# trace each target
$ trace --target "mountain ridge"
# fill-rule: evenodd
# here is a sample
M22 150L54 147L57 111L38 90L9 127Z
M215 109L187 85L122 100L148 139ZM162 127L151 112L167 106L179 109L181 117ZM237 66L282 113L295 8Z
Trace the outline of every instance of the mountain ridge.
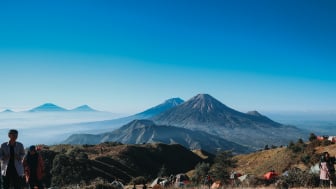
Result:
M48 102L40 105L27 111L28 112L97 112L99 111L92 108L88 105L82 105L72 109L67 109L63 107L57 105L53 103Z
M218 137L227 143L220 143L224 147L229 142L234 143L249 149L260 150L266 145L286 145L292 140L299 138L304 138L308 136L307 132L293 126L283 125L270 119L256 111L245 113L240 112L225 105L208 94L199 94L186 101L176 101L179 103L172 103L169 107L159 111L145 111L128 117L115 120L111 120L104 122L105 126L93 122L91 127L100 128L107 126L105 131L97 133L105 136L96 140L92 135L86 136L97 142L112 141L116 141L128 143L147 143L156 141L169 143L173 142L182 143L192 149L192 142L195 147L196 140L194 136L200 136L195 133L205 132L208 138L213 138ZM154 122L146 121L140 122L148 128L140 130L135 127L126 131L121 132L120 129L125 129L125 125L134 124L133 120L148 119ZM182 128L188 130L178 130L186 135L166 136L168 131L162 133L160 132L168 127L175 131ZM113 133L111 125L117 121L122 121L118 123L123 125L119 129L119 135L110 135L105 133ZM82 138L78 134L72 141L78 140L82 142L89 142L89 139ZM207 144L206 140L202 140L202 144ZM187 138L192 138L193 140L186 141ZM161 130L159 131L157 126L161 126ZM158 136L157 133L161 133L162 137ZM159 105L152 108L158 109ZM114 130L118 130L115 126ZM181 138L176 138L178 136Z
M215 153L219 150L231 150L237 153L245 153L250 152L253 150L248 148L226 140L219 137L202 132L198 131L193 131L188 129L171 126L160 125L156 125L153 121L149 120L134 120L129 123L116 130L96 135L72 135L65 141L62 143L71 144L97 144L109 141L120 142L124 144L133 144L156 143L158 142L168 144L179 144L187 148L192 150L201 149L207 151L211 153Z
M270 119L255 111L248 114L237 111L225 105L208 94L198 94L177 107L172 108L152 118L155 123L163 125L171 125L184 128L203 131L221 137L225 139L245 146L249 146L258 149L263 148L266 144L283 145L287 144L291 140L308 136L306 132L293 126L283 125Z

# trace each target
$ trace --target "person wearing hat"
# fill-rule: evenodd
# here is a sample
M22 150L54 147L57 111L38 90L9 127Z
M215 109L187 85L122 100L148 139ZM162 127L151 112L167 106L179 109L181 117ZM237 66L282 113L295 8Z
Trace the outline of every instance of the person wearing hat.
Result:
M29 184L30 188L35 188L42 189L43 187L42 183L42 179L44 175L44 163L42 157L37 151L35 146L33 145L31 146L30 146L29 150L26 155L23 162L25 172L26 180Z
M24 174L23 163L22 163L25 153L24 147L22 143L16 141L18 136L18 131L14 129L10 129L8 133L9 141L2 144L1 147L0 151L1 169L1 173L3 181L2 183L3 185L3 189L7 189L11 187L13 187L16 189L21 189L22 187Z

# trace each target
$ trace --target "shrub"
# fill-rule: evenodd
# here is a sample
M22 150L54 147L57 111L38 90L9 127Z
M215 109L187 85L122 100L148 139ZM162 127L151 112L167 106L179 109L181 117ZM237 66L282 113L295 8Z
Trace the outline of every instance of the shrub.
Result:
M314 142L312 141L317 140L317 136L313 133L310 133L309 140L310 142Z
M328 140L326 140L326 139L322 141L321 145L323 146L327 146L332 144L332 142Z
M198 163L195 167L195 172L192 178L191 179L194 183L198 184L202 183L202 179L206 177L206 174L207 176L210 169L210 165L209 163L201 162L202 163Z
M211 168L210 173L211 174L215 177L215 179L221 180L228 184L229 181L230 173L232 169L236 167L236 165L237 161L233 159L232 151L224 151L219 153L218 153L215 158L214 163Z
M285 175L280 176L279 179L276 184L277 188L296 187L317 187L319 184L319 179L318 175L315 175L310 173L306 171L301 171L301 170L297 168L293 168L289 170L288 170Z

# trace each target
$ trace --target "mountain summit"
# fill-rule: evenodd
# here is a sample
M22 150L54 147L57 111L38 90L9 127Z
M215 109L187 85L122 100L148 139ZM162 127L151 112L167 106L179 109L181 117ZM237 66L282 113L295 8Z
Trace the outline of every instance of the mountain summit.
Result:
M89 112L94 112L98 111L94 109L87 105L83 105L81 106L80 106L71 110L72 111Z
M58 112L67 111L66 109L51 103L46 103L44 104L39 106L28 111L31 112Z
M248 125L254 125L250 122L253 122L257 120L254 116L237 111L228 107L216 99L211 96L207 94L199 94L177 107L170 109L162 114L158 116L153 118L153 120L161 124L172 125L179 125L188 128L195 129L199 129L200 126L204 127L205 125L218 126L232 128L241 127L245 127ZM259 119L258 121L263 124L268 124L268 126L276 127L282 125L271 120L263 120Z
M208 94L198 94L182 104L166 111L151 119L160 125L169 125L207 132L207 133L218 136L236 143L247 146L252 147L256 149L264 147L267 144L281 145L288 144L289 140L294 140L298 138L303 138L309 135L295 127L282 125L266 117L255 111L254 112L244 113L237 111L225 105Z
M140 113L135 115L136 116L138 116L142 119L146 118L150 118L151 117L159 114L167 110L177 106L183 103L185 101L180 98L171 98L156 106L146 110ZM138 117L136 118L139 119Z

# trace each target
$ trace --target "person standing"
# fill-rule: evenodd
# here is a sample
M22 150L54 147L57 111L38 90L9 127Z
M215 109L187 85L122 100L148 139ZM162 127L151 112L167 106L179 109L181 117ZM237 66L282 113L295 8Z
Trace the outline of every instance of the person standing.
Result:
M7 189L11 187L14 187L14 189L20 189L22 188L24 173L23 164L22 162L25 154L24 147L22 143L16 141L18 137L18 131L14 129L10 129L8 133L9 141L2 144L1 147L0 151L1 169L1 173L3 181L2 183L3 185L3 189Z
M28 182L31 189L36 187L39 189L43 189L42 180L44 173L44 163L41 155L36 151L36 147L33 145L31 146L30 146L29 150L23 161L24 168L26 177L26 182Z
M330 154L327 152L324 153L324 158L327 164L327 166L329 173L330 185L335 185L335 166L334 168L335 161L335 157L330 157Z
M321 158L319 165L320 169L320 185L321 187L325 187L330 186L330 171L329 173L327 158L329 154L327 153L329 152L324 152L324 153Z

